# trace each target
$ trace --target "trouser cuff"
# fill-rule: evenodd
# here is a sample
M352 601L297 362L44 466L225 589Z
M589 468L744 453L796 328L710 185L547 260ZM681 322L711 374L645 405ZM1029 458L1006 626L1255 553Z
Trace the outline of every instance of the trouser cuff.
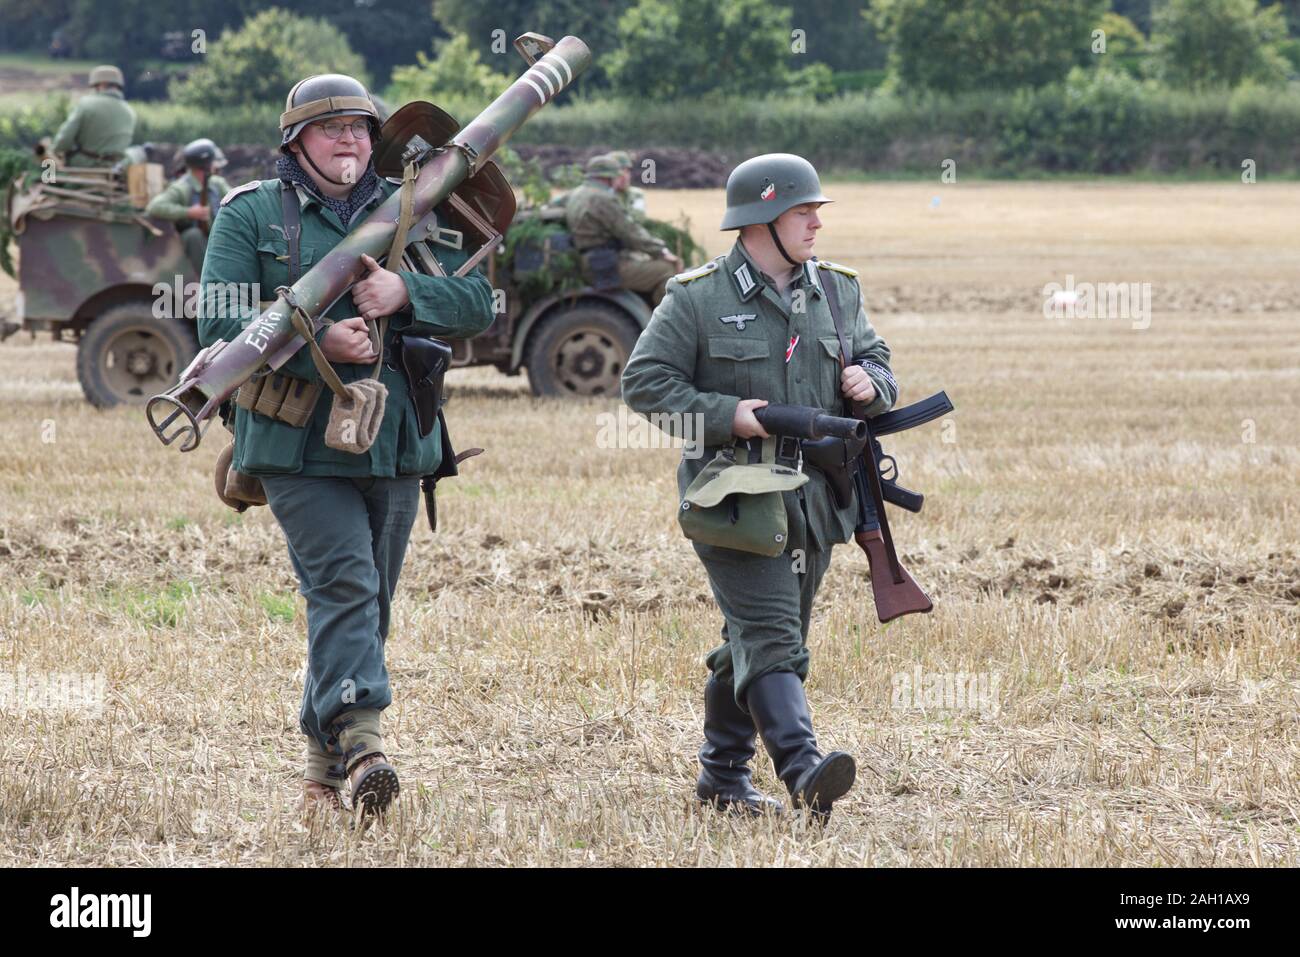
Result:
M324 748L314 739L307 737L305 779L336 788L341 787L346 776L344 772L341 753L332 753Z
M376 709L368 709L356 708L343 713L331 724L331 730L338 741L343 755L342 759L345 770L349 770L356 762L372 754L384 752L384 745L380 730L380 711Z

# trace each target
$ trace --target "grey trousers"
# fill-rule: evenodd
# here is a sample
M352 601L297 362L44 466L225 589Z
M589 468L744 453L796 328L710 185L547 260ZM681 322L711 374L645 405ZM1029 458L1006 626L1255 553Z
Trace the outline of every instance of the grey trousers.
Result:
M390 626L390 608L420 500L419 477L356 479L286 475L261 477L270 508L284 532L291 561L307 604L308 656L300 721L302 732L331 754L341 755L337 722L346 711L379 712L392 702L383 650Z
M831 549L809 549L770 558L742 551L694 543L695 549L705 567L716 602L725 619L722 634L723 643L708 654L706 662L715 679L734 687L737 704L746 711L745 695L751 682L769 672L790 671L805 679L811 662L806 640L815 596L830 562Z

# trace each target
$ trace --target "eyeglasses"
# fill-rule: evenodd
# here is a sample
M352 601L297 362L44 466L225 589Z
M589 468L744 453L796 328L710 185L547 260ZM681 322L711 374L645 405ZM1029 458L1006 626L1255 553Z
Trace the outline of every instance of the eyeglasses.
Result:
M371 130L369 120L359 119L347 124L339 120L333 119L314 124L328 139L333 140L340 138L344 129L349 128L356 139L369 139Z

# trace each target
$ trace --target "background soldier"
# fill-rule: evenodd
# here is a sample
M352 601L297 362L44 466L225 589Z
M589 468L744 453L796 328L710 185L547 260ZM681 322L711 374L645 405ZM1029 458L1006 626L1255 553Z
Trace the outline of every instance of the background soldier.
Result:
M392 702L384 656L391 603L418 508L420 477L435 472L443 454L439 428L421 438L409 388L393 350L399 335L470 337L485 329L493 319L491 286L479 271L463 277L451 276L468 254L446 246L439 257L445 278L390 271L364 256L369 273L331 308L316 343L345 385L375 375L387 391L378 435L366 452L341 451L324 441L333 393L323 388L304 425L236 406L233 469L261 480L271 511L282 528L307 606L308 655L300 725L308 740L304 805L341 808L340 784L349 776L354 808L381 809L396 795L398 783L380 732L380 713ZM352 77L332 74L307 77L291 89L281 118L282 142L277 179L248 183L227 194L213 225L202 275L204 312L198 323L202 344L234 339L259 310L210 303L207 290L214 284L257 282L266 292L292 283L291 262L303 271L338 243L398 187L377 175L370 158L379 128L376 111L364 86ZM310 350L304 347L279 370L315 386L322 381ZM371 344L367 323L387 316L382 363ZM286 219L300 220L298 243L289 240L296 231Z
M136 123L135 111L124 101L124 76L116 66L100 65L90 71L88 83L95 91L81 97L57 133L51 145L51 152L63 155L65 164L71 166L105 167L114 165L131 143Z
M606 154L588 160L585 181L570 193L565 204L566 224L583 259L589 278L597 283L601 269L598 257L607 256L612 264L616 264L619 284L634 291L648 293L656 306L662 300L666 282L682 265L681 260L670 252L665 244L633 219L619 200L616 189L620 181L625 187L630 175L630 169L621 167Z
M211 139L201 138L184 146L182 157L186 172L150 201L146 210L147 214L176 223L187 255L197 270L201 271L212 219L219 207L221 199L231 190L225 178L213 173L227 164L224 155Z
M632 174L635 167L630 153L622 150L616 150L607 154L623 170L628 170L627 177L621 177L615 181L615 188L619 195L620 200L631 215L638 221L644 220L646 215L646 200L644 190L630 185Z
M704 456L682 459L677 476L682 496L719 450L735 440L748 441L763 463L797 466L755 420L754 411L771 401L818 407L839 415L843 398L865 403L867 416L888 411L898 394L889 366L889 349L868 323L854 270L812 258L819 206L826 202L815 169L804 159L788 154L766 154L741 163L729 176L723 229L741 229L730 253L674 278L632 354L621 381L624 401L638 413L697 413L702 416ZM810 665L806 639L815 594L829 563L832 546L849 540L856 523L856 504L838 510L825 477L810 467L808 484L782 494L788 532L784 553L771 558L738 549L694 542L725 620L721 644L707 656L711 677L705 689L705 734L697 793L701 801L756 812L773 803L753 788L748 767L757 730L794 802L824 817L855 780L855 761L842 751L823 756L817 747L803 686ZM853 359L845 368L827 291L835 294Z

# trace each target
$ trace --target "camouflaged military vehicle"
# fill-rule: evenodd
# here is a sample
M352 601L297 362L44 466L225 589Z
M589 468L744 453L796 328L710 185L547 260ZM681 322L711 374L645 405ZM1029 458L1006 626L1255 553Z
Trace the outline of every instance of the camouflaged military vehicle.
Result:
M647 297L619 287L617 275L598 277L594 286L583 277L580 260L563 225L546 220L540 210L520 210L496 256L488 260L488 274L494 288L504 293L504 308L489 329L471 341L455 342L453 364L492 364L508 375L527 369L531 391L538 396L618 396L622 371L640 333L649 321L652 309Z
M132 200L123 177L108 170L83 170L61 169L54 185L20 177L7 190L5 211L18 252L16 312L19 328L77 344L76 372L86 398L94 405L139 404L173 384L197 351L193 305L198 279L173 224L147 218Z
M145 217L117 173L61 170L58 185L15 181L8 193L6 211L19 252L17 312L20 328L77 343L77 374L87 399L94 405L141 404L172 386L197 351L195 324L198 279L172 224ZM652 310L645 296L619 287L616 274L587 280L560 213L544 208L519 210L498 249L482 265L497 294L497 318L487 331L471 340L453 340L453 367L492 365L510 376L527 369L532 392L540 396L617 396L622 369ZM452 135L455 121L444 115L423 119L429 135ZM675 229L647 220L648 228Z

